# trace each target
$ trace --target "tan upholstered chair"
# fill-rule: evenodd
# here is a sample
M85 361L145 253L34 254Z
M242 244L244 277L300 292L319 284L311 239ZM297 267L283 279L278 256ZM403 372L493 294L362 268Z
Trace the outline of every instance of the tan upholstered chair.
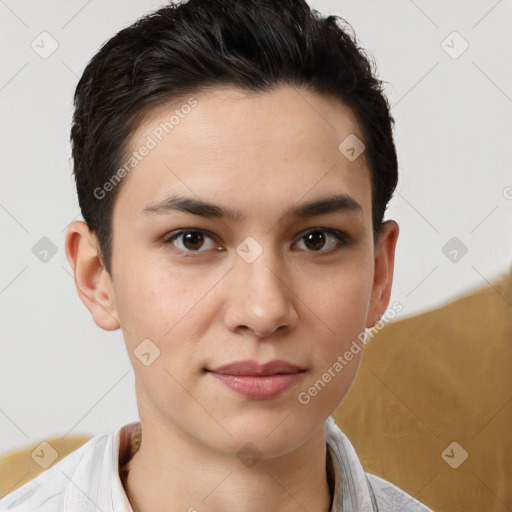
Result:
M360 369L352 388L335 415L336 422L352 442L366 470L394 483L438 512L498 512L512 511L512 273L499 281L432 311L392 323L382 329L366 346Z

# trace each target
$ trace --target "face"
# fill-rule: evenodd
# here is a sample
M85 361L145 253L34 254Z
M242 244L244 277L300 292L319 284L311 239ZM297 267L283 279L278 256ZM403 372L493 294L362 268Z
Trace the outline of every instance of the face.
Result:
M156 143L124 179L113 213L112 280L102 271L94 292L102 297L88 304L98 325L108 330L121 326L135 373L140 420L192 439L220 452L233 454L250 441L268 458L293 451L318 430L346 395L358 368L361 352L352 351L352 358L334 369L365 327L373 325L388 306L397 224L387 224L377 247L373 242L370 174L364 152L356 159L348 159L338 147L349 136L364 137L352 112L339 101L283 85L273 91L251 96L230 87L195 95L193 109L175 103L152 111L130 140L133 152L147 144L150 136ZM161 131L176 109L183 113L168 134ZM313 394L307 392L320 378L325 384ZM97 303L102 301L110 315L101 314ZM73 244L68 233L68 258ZM330 370L331 380L321 377Z

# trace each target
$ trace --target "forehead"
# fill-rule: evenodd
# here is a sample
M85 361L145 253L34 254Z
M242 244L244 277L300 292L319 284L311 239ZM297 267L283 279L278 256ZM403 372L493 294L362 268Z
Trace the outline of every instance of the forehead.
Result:
M340 193L352 193L365 209L371 208L371 182L365 152L355 159L347 158L346 147L348 142L364 140L362 131L352 110L338 100L305 90L283 85L268 92L253 94L230 87L224 87L182 98L152 110L132 135L129 154L138 153L137 161L125 177L116 208L133 219L149 204L164 199L176 192L225 204L229 203L241 210L253 205L270 214L270 204L290 205L309 193L310 198L338 187Z

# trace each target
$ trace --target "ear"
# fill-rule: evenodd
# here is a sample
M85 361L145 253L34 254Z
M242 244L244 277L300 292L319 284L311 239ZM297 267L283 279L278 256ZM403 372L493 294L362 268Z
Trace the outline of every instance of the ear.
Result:
M399 226L395 221L389 220L384 223L382 230L377 242L375 253L375 258L374 279L372 289L370 305L367 316L366 327L371 329L379 321L389 304L393 277L395 253L396 245L399 233Z
M72 269L77 290L80 298L92 315L94 322L103 329L109 331L120 328L111 279L104 267L96 236L90 231L86 223L82 221L74 221L67 227L65 245L66 255Z

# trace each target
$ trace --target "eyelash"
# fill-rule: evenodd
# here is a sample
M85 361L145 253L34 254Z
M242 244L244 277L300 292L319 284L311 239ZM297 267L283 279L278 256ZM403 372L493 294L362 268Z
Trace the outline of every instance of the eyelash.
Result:
M348 234L331 228L317 227L306 231L300 236L298 242L309 234L317 232L327 233L337 239L338 244L335 248L325 251L326 250L312 251L305 251L314 254L330 254L339 250L344 246L350 245L352 241ZM162 240L163 245L172 245L173 242L181 236L188 233L200 233L213 240L216 241L216 238L213 234L206 230L197 228L188 228L167 234ZM174 248L185 256L193 256L198 253L207 252L207 250L199 250L195 251L189 250L185 250L178 248Z

